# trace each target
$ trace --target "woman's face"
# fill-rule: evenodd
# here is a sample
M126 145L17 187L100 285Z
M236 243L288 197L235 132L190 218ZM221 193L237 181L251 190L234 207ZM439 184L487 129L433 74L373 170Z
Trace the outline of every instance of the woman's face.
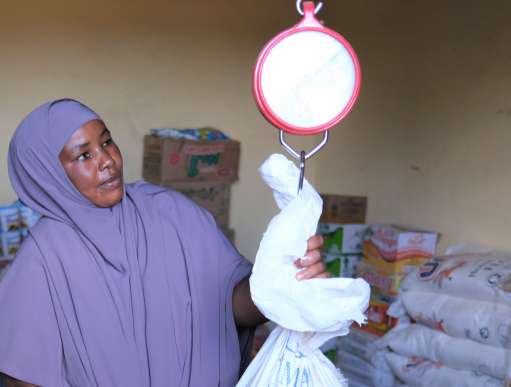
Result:
M119 149L113 141L110 133L101 120L91 120L75 132L64 146L59 156L61 162L69 178L79 192L98 207L111 207L122 199L124 187L123 180L123 160Z

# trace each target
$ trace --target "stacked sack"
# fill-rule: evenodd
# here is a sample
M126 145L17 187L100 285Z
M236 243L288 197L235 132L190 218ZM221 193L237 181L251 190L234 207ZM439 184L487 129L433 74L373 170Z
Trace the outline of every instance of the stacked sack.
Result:
M20 247L22 240L28 235L28 229L36 223L40 216L36 212L25 206L20 202L18 201L10 205L0 206L0 278L5 271L14 255Z
M464 386L477 387L504 386L511 378L511 254L495 253L464 254L434 258L425 263L408 275L401 285L401 291L397 301L389 310L389 314L399 319L400 323L376 344L380 348L386 348L385 358L396 377L409 386Z

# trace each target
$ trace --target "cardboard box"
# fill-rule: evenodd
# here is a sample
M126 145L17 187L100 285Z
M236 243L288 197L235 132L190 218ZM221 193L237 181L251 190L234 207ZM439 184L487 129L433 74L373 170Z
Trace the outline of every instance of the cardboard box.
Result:
M333 195L327 194L321 194L323 201L323 211L320 220L321 223L353 224L362 224L366 222L367 202L367 198L359 196Z
M339 255L322 253L322 258L326 265L326 270L334 277L350 278L354 278L357 272L357 268L361 258L361 255L355 254Z
M357 267L357 275L365 280L373 287L377 289L381 292L390 295L398 295L400 284L404 277L417 266L419 266L429 259L428 258L420 257L415 257L394 262L387 262L381 259L374 259L363 255Z
M6 257L15 254L19 248L22 240L21 235L19 231L12 231L8 232L4 232L0 234L0 257Z
M182 193L200 206L208 210L213 216L219 226L227 226L229 222L230 204L230 185L222 183L202 182L173 182L170 187Z
M432 232L414 231L392 226L375 225L369 227L369 237L363 243L363 255L357 270L358 275L383 294L394 296L398 294L400 284L403 278L412 270L434 255L436 249L438 234Z
M434 255L439 234L425 231L415 231L393 226L375 225L368 228L367 238L362 244L362 259L358 266L357 272L358 276L363 278L374 288L384 294L394 296L398 294L401 282L405 276L417 266L419 266Z
M382 336L392 328L397 325L398 321L397 319L386 315L390 305L397 299L394 297L386 295L379 292L373 288L371 291L371 296L368 308L366 312L367 320L367 324L357 328L378 336Z
M367 229L367 225L353 224L345 224L319 223L317 233L324 237L323 252L330 254L360 254L362 251L362 245Z
M16 203L10 205L4 206L0 206L0 232L8 232L18 230L20 227L20 211L19 207Z
M23 229L27 229L33 227L41 217L40 214L39 214L30 208L22 205L19 206L20 220L20 228Z
M379 258L388 262L393 262L414 257L429 258L433 256L436 249L438 238L438 234L430 231L420 231L408 229L392 225L371 225L368 229L368 234L363 246L363 254L368 257Z
M184 139L163 138L150 135L145 135L144 140L143 173L144 180L157 184L168 185L177 181L188 181L233 182L238 180L238 175L240 152L240 143L234 140L222 141L196 141Z

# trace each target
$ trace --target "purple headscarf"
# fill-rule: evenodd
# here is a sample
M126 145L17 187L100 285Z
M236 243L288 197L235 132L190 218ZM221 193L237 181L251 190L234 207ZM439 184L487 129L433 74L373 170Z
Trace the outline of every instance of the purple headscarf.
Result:
M238 254L216 226L211 215L178 193L142 182L126 186L123 201L110 208L99 208L83 197L68 178L58 158L61 149L73 133L90 120L101 118L80 102L66 99L44 104L29 114L17 129L9 147L9 173L14 189L24 203L43 215L21 247L13 264L0 284L0 308L4 317L0 320L0 371L27 382L48 387L80 386L145 387L181 386L233 386L238 378L240 354L232 312L232 289L250 270L250 264Z
M111 231L119 228L115 223L120 206L109 208L98 208L81 194L70 181L58 157L63 147L75 131L89 121L100 118L96 113L78 101L64 99L47 103L37 108L24 119L17 129L10 143L8 161L9 175L14 189L22 202L42 215L78 228L85 237L89 239L110 263L118 269L122 270L123 261L119 254L119 247L121 242L119 233Z

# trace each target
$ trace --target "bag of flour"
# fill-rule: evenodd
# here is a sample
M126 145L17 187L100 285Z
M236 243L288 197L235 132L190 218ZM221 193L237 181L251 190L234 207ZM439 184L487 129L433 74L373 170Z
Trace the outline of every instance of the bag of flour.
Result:
M265 316L279 325L271 334L238 383L237 387L299 386L332 387L348 386L341 374L318 348L326 341L334 337L348 334L352 321L362 324L365 320L364 312L368 305L370 290L368 284L363 279L334 278L299 281L295 278L298 270L294 265L295 259L304 257L308 238L315 234L322 207L322 199L309 183L305 180L301 193L297 195L297 185L299 178L299 169L282 155L272 155L259 169L265 182L273 189L274 197L281 212L272 219L261 241L250 280L251 295L256 305Z
M467 370L458 370L447 367L441 363L413 356L411 357L403 356L389 352L385 355L388 364L393 371L400 380L410 387L437 387L445 386L468 387L504 387L504 382L476 372Z
M447 294L460 297L470 297L471 299L490 302L497 302L511 305L511 254L507 253L489 252L491 253L464 254L453 256L436 257L426 262L410 273L401 283L401 291L418 290Z
M397 301L391 305L388 314L399 319L405 311L412 319L421 324L445 333L451 337L464 338L492 346L511 349L511 306L502 303L479 301L468 298L455 297L445 294L413 290L400 293Z
M441 363L450 368L462 370L468 370L487 375L500 380L511 378L511 350L484 345L467 339L453 338L443 333L429 328L420 324L399 325L391 330L381 339L376 343L380 348L385 347L401 355L410 357L414 356Z

